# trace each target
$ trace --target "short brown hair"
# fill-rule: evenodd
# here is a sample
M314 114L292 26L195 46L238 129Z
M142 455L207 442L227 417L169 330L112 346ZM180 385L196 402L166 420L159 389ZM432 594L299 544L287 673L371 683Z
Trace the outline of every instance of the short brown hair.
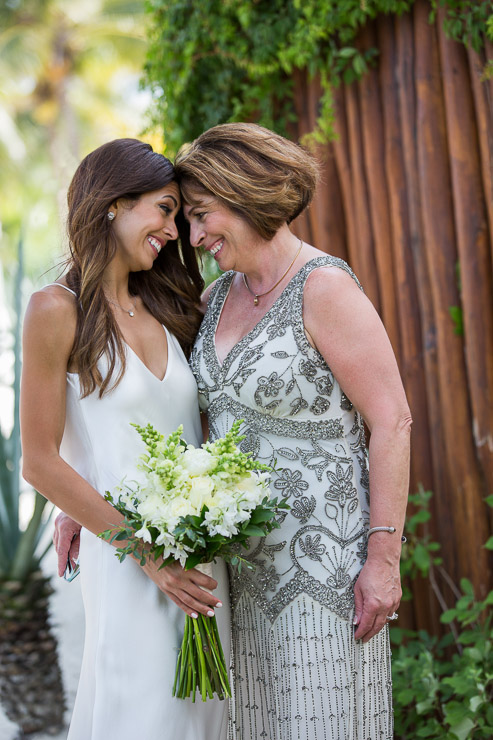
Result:
M185 201L193 205L201 194L206 193L213 196L242 218L264 239L270 240L284 223L293 221L311 202L318 179L318 166L314 157L300 146L267 129L252 123L228 123L215 126L202 134L190 144L186 144L180 149L175 162L175 173Z

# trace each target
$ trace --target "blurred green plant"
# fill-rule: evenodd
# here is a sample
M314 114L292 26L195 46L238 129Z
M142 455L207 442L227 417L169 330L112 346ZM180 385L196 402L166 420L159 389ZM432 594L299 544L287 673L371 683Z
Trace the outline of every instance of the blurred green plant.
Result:
M401 562L401 575L403 586L403 595L402 600L407 601L412 599L412 593L408 584L417 576L425 577L429 576L431 566L440 567L442 563L441 557L437 554L440 549L440 544L432 540L427 524L431 518L429 507L430 501L433 495L431 491L427 491L420 485L416 494L409 495L409 502L412 512L406 519L406 535L407 541L403 547Z
M38 492L34 493L34 509L26 528L22 530L19 513L20 489L20 465L21 453L19 419L19 400L21 361L21 323L23 267L23 241L21 237L18 243L18 263L14 286L14 324L13 331L14 347L14 424L9 437L5 437L0 430L0 584L8 581L12 585L6 591L16 590L13 584L19 583L19 589L31 573L38 572L40 563L51 543L39 552L39 547L47 522L43 515L47 501Z
M412 578L419 574L428 578L442 609L441 622L451 630L443 637L432 636L425 630L414 632L395 627L390 630L393 646L393 669L395 733L401 740L414 740L418 738L431 738L435 740L474 740L493 737L493 590L482 600L476 599L472 583L463 577L458 590L441 568L441 559L435 555L440 546L431 540L427 531L421 538L418 534L419 526L430 520L428 505L432 494L421 489L411 500L416 510L407 523L408 542L403 553L402 576ZM455 606L449 609L434 577L435 567L441 569L457 597ZM493 551L493 536L484 546ZM493 495L486 498L486 504L493 508Z
M464 336L464 326L462 305L457 305L449 306L448 311L454 325L454 334L458 336ZM462 297L462 285L460 269L460 262L457 262L455 268L457 288L459 299L460 301Z
M401 14L410 10L415 0L239 0L204 0L189 3L182 0L148 0L147 8L150 15L149 46L144 80L153 93L154 105L152 114L154 123L164 127L165 139L171 150L176 151L182 142L192 140L208 127L227 121L254 120L285 135L296 118L293 105L294 77L297 70L306 70L310 79L319 76L322 89L317 123L309 138L316 142L324 142L333 137L333 117L332 88L342 82L349 84L362 76L379 53L375 48L362 49L354 41L360 29L370 20L381 14ZM493 8L490 0L430 0L430 22L434 22L439 6L445 7L444 26L446 34L478 50L483 47L487 20L490 33L493 26Z
M36 278L62 256L64 243L65 193L70 179L81 158L99 144L119 136L138 136L145 124L144 111L149 96L139 92L139 80L145 57L144 5L140 0L92 0L88 4L72 0L9 0L0 4L0 128L0 214L1 260L5 268L10 269L16 259L17 237L21 224L25 230L25 274ZM145 138L158 148L162 148L162 136Z

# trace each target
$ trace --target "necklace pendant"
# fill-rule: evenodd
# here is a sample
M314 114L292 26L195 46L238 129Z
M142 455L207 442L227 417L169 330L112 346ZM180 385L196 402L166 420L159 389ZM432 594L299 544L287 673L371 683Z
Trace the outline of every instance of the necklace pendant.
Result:
M132 311L128 311L130 317L134 317L134 312Z
M255 295L253 303L254 303L254 306L257 306L259 302L258 297L259 296Z

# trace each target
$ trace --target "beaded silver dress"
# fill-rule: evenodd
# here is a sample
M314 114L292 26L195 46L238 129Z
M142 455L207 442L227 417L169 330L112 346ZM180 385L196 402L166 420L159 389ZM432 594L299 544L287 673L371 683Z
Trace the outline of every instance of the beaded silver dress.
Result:
M323 255L305 263L261 321L230 351L221 366L215 350L215 331L235 273L225 273L214 286L190 361L198 386L201 409L208 413L211 438L222 436L236 419L243 419L242 433L246 435L241 447L263 462L276 465L271 486L274 495L287 498L291 508L280 517L281 526L264 539L252 538L248 558L255 564L255 571L230 569L232 605L232 635L234 690L230 736L233 740L390 740L393 729L389 640L387 627L365 645L353 640L353 586L366 557L369 504L367 455L362 419L344 394L322 356L307 341L302 318L303 288L310 272L324 266L337 266L356 278L344 260Z

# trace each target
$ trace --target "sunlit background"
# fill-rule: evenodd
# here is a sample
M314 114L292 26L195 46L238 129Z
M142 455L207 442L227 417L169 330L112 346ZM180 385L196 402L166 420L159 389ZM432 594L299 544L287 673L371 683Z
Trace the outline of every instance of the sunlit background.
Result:
M34 289L56 278L65 250L64 228L66 192L67 186L80 159L97 146L114 138L127 136L142 138L163 152L164 143L160 134L149 129L146 113L151 95L140 86L146 51L144 2L117 0L5 0L0 7L0 177L2 196L0 200L0 425L5 435L9 433L13 419L12 381L13 377L12 328L15 278L19 263L19 244L22 240L24 259L22 286L23 305Z

